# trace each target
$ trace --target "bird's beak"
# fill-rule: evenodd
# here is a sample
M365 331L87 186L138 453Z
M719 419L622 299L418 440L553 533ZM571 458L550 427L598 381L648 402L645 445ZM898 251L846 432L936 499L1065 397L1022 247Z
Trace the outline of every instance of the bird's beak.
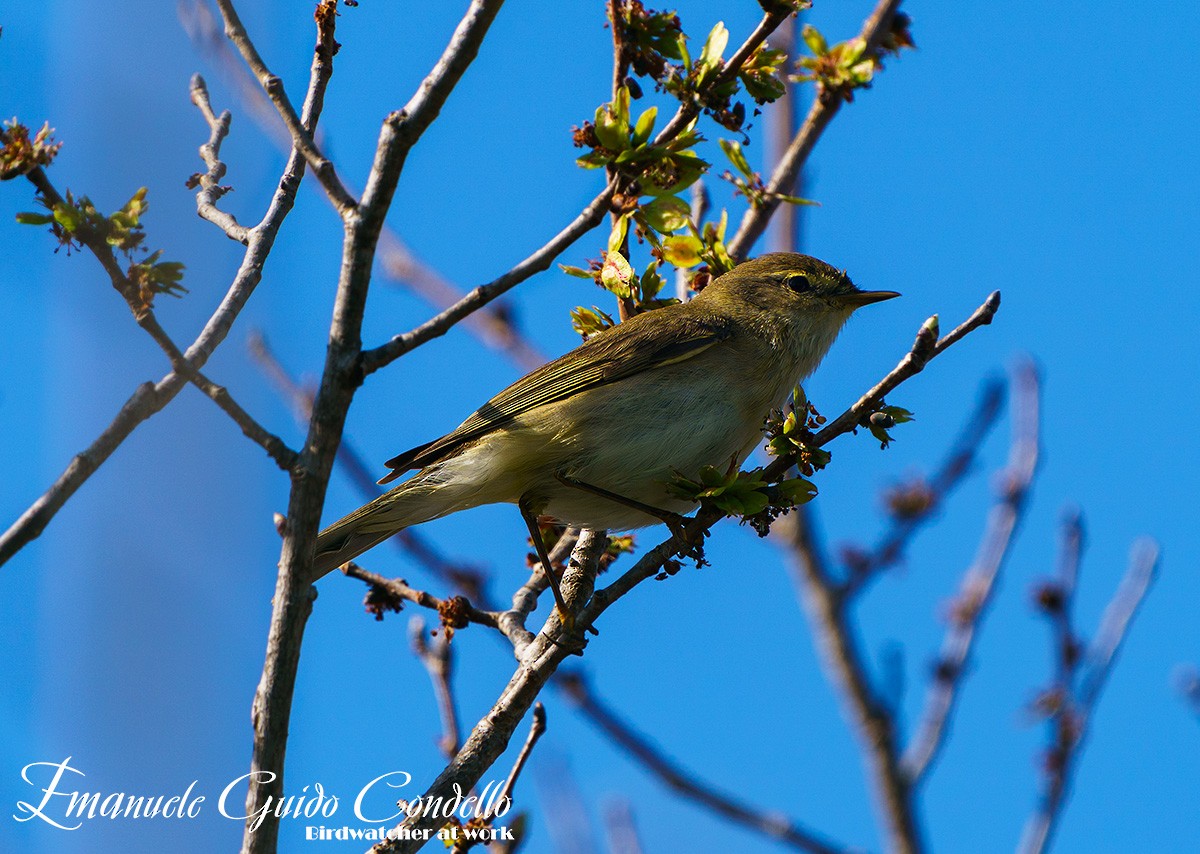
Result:
M856 308L866 305L875 303L901 296L900 293L892 291L860 291L843 295L840 298L845 304Z

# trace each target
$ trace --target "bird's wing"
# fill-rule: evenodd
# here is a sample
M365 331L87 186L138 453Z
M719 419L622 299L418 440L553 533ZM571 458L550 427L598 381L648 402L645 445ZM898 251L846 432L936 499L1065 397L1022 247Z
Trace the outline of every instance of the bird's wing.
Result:
M388 483L408 470L423 467L448 457L465 445L510 422L517 417L537 407L564 400L584 391L621 380L648 370L684 361L727 339L731 333L728 322L720 318L678 314L667 331L649 312L635 317L590 339L574 351L528 374L492 398L455 430L439 439L417 447L386 462L392 471L378 482Z

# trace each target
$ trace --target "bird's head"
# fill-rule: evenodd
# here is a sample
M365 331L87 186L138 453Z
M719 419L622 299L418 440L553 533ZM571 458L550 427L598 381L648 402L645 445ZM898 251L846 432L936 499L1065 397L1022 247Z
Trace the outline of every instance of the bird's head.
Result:
M891 291L866 291L857 287L844 272L814 257L796 253L769 253L743 263L713 281L702 293L703 298L727 304L737 302L789 314L803 314L817 316L826 315L839 325L855 310L865 305L897 297L898 293Z
M862 306L900 296L894 291L865 291L858 288L843 271L813 257L794 253L771 253L743 263L712 281L694 301L754 331L757 338L769 342L776 351L791 354L802 376L810 373L822 359L850 315Z

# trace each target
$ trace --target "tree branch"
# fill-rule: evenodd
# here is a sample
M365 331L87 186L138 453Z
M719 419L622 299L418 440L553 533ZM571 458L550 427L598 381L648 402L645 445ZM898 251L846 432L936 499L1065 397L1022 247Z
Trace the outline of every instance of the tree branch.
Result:
M193 74L190 89L192 102L200 111L210 128L210 139L198 149L202 159L208 168L206 173L194 176L199 188L196 195L198 214L224 231L229 238L246 246L249 239L248 229L238 223L233 215L220 210L216 203L231 189L220 185L220 181L225 175L227 166L220 159L220 148L230 129L231 114L227 109L218 117L214 113L205 81L201 75Z
M919 787L944 744L949 724L969 665L975 641L990 602L995 585L1023 517L1040 456L1040 381L1032 363L1022 363L1015 372L1012 436L1007 466L1001 478L1000 494L988 517L987 525L972 566L964 576L959 593L950 608L949 623L915 735L907 747L901 760L902 772L911 785Z
M511 801L512 795L516 782L524 768L536 744L547 728L546 713L543 704L535 701L529 733L495 801L497 807Z
M547 681L565 658L579 650L551 636L562 628L556 612L552 611L541 633L534 636L521 653L516 670L494 706L475 726L461 749L422 796L422 803L452 794L456 785L464 792L473 787L505 750L513 733ZM584 531L564 574L563 591L569 606L591 594L600 557L607 546L607 537L602 533ZM377 854L397 854L416 851L424 841L399 838L378 843L371 850ZM406 820L398 829L434 829L442 819L430 813ZM584 615L579 613L576 626L582 631L585 627Z
M847 603L840 586L830 574L805 517L794 514L778 520L775 526L792 545L796 582L808 611L827 667L840 689L858 730L876 799L883 815L889 851L918 852L924 848L917 819L912 788L900 770L898 760L898 735L893 711L872 685L863 653L848 619Z
M449 758L453 758L459 747L460 733L457 709L452 686L453 654L450 644L451 633L444 631L436 638L431 646L426 640L426 623L421 617L413 617L409 624L410 639L413 650L429 674L442 721L443 735L439 742L439 747Z
M478 609L462 596L457 596L450 599L441 599L426 592L412 588L404 579L388 578L365 569L355 562L350 562L343 567L344 574L379 589L387 595L397 600L408 601L444 615L452 610L457 617L498 630L500 613Z
M239 18L231 0L215 0L225 24L225 34L236 47L279 113L292 138L295 149L301 153L340 214L344 218L356 211L357 203L342 184L331 161L320 152L313 139L310 127L297 114L288 97L281 79L269 71ZM315 16L318 24L317 58L332 66L332 58L338 47L332 37L338 0L323 0L318 4ZM320 111L322 104L318 103L315 110Z

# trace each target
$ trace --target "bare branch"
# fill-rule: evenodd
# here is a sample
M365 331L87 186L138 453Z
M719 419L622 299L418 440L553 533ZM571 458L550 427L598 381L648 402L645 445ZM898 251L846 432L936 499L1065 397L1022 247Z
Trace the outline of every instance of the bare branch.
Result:
M845 851L844 847L831 842L818 833L780 814L767 813L698 779L666 756L598 697L581 671L561 672L554 684L560 688L589 721L603 732L616 744L669 788L684 798L695 802L731 822L741 825L798 850L830 854Z
M737 231L728 244L728 251L735 260L743 260L763 232L780 203L780 194L789 194L817 142L844 102L843 98L831 95L819 88L803 124L775 169L767 184L762 203L747 210ZM902 0L881 0L865 23L859 35L868 45L863 55L873 55L890 27Z
M332 163L318 150L309 127L297 114L288 97L281 79L269 71L250 38L235 9L231 0L215 0L225 24L225 34L236 47L279 113L292 138L294 147L301 153L343 218L356 211L357 203L342 184ZM318 28L317 58L331 65L337 45L333 37L337 0L323 0L317 5L316 17ZM315 108L320 111L322 104L318 103Z
M413 650L429 674L442 721L443 735L439 742L439 747L450 759L458 751L460 735L457 710L452 687L453 661L449 632L442 632L431 645L426 640L426 623L421 617L413 617L409 624L410 639Z
M840 688L847 707L857 727L875 796L884 820L889 851L918 852L924 849L916 814L913 789L899 768L897 728L893 711L871 683L864 656L847 615L847 603L840 586L829 574L826 562L812 536L810 516L790 513L776 522L772 529L788 539L793 551L795 580L811 618L815 634L823 653L823 658L833 680Z
M456 596L449 599L441 599L426 592L412 588L404 579L390 578L371 572L354 562L350 562L341 568L347 577L356 579L381 590L389 596L397 600L408 601L436 612L442 617L443 625L450 630L460 627L447 622L448 617L455 620L463 620L498 629L499 613L482 610L475 607L463 596Z
M494 706L475 726L461 749L421 797L424 804L429 799L451 795L456 785L463 791L470 790L505 750L513 733L547 681L566 657L578 650L549 634L560 627L558 616L552 611L542 632L533 637L521 653L516 670ZM563 590L569 604L574 605L576 597L589 595L601 556L607 546L607 537L602 533L584 531L564 575ZM396 839L378 843L371 849L375 854L413 852L423 844L423 840ZM441 819L431 814L407 820L398 829L423 829L436 827ZM584 628L581 615L577 619L578 628Z
M545 708L541 702L535 702L532 717L530 729L526 740L522 747L506 780L495 801L496 807L510 802L515 785L534 747L547 728Z
M199 188L196 195L198 214L224 231L228 237L244 245L248 244L249 236L248 229L238 223L234 216L217 208L217 201L231 189L220 184L227 167L220 159L220 148L229 131L232 114L227 110L216 116L212 108L206 84L200 74L193 74L190 87L192 102L197 106L210 128L210 139L199 149L201 157L208 168L206 173L194 176Z
M999 498L989 514L986 529L971 567L964 576L959 593L950 609L949 624L916 732L905 751L900 764L904 775L912 786L919 786L944 744L949 724L970 660L977 634L987 610L996 582L1023 516L1029 491L1036 473L1040 451L1040 384L1035 367L1029 362L1018 366L1014 378L1012 438L1007 466L1001 477Z
M189 380L207 396L239 426L245 436L261 446L283 471L290 471L297 461L298 453L286 445L281 438L265 429L236 402L225 387L215 383L197 371L189 371ZM190 363L184 362L184 367L190 367Z
M987 299L969 318L945 336L937 338L938 323L936 315L930 318L921 328L908 355L882 380L848 409L821 429L815 436L817 446L823 445L835 437L855 429L861 419L882 401L884 397L904 381L922 371L926 364L973 330L991 323L1000 305L1000 291L994 291Z

